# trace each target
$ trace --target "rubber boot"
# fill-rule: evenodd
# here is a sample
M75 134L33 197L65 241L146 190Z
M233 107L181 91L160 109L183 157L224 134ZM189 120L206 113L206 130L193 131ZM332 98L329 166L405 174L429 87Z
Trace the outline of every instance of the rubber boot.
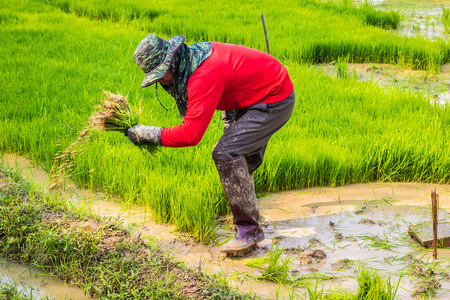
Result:
M221 252L230 253L250 250L255 247L258 242L264 240L264 234L259 222L259 215L258 204L255 192L253 177L248 171L247 163L243 156L239 156L230 160L216 163L217 168L221 181L225 195L229 203L234 219L236 234L232 239L221 248Z

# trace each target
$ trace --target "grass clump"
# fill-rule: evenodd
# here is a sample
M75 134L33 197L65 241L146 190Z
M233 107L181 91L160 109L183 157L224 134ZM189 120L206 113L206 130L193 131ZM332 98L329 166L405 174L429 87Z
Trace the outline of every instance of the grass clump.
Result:
M397 285L393 285L389 277L385 277L381 275L376 271L370 269L364 265L360 265L357 277L358 289L354 299L370 299L389 300L394 300L400 283L400 278Z
M365 300L369 299L374 300L395 300L401 277L396 286L391 283L390 277L386 277L371 269L362 264L359 268L357 278L358 287L355 293L348 291L325 291L323 286L320 287L317 279L314 284L310 278L305 288L305 297L302 299L317 300L321 299L334 300Z
M441 5L442 11L442 22L444 27L445 33L450 33L450 8L447 8L443 5Z
M288 281L289 270L289 266L291 259L288 255L284 258L281 258L284 249L279 249L279 244L275 242L275 248L272 242L271 250L269 254L268 260L268 264L262 271L261 278L264 279L280 283L287 283Z

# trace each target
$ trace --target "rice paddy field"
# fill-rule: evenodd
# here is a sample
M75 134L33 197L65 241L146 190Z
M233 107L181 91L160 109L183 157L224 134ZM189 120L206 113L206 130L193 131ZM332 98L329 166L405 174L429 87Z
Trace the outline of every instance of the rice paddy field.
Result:
M146 125L171 126L179 124L180 120L172 99L166 93L160 92L160 98L169 111L162 109L156 98L153 88L139 89L143 74L133 61L132 55L139 42L150 32L165 38L184 33L188 44L200 41L216 41L239 44L265 51L265 42L259 13L265 13L270 38L271 54L285 64L294 82L297 99L295 111L287 125L271 139L264 163L254 176L257 192L262 193L318 186L337 186L360 182L389 181L448 183L450 179L449 115L447 106L438 104L423 94L412 91L383 88L370 81L362 82L355 76L331 76L311 66L320 63L339 62L344 68L346 63L388 63L437 75L450 58L450 46L445 37L432 39L419 35L402 35L395 31L404 17L394 9L379 9L368 4L354 4L348 1L251 1L159 1L145 2L133 0L116 1L14 0L0 3L1 106L0 123L0 150L24 155L50 173L56 152L63 151L75 141L105 97L103 90L125 95L134 109L142 108L141 123ZM206 243L213 239L217 216L227 214L228 209L210 153L224 128L217 114L198 147L176 149L165 148L153 155L146 155L134 146L121 133L93 130L89 141L78 146L71 177L78 185L101 191L128 207L136 205L150 209L156 221L173 224L178 231L186 232L199 241Z

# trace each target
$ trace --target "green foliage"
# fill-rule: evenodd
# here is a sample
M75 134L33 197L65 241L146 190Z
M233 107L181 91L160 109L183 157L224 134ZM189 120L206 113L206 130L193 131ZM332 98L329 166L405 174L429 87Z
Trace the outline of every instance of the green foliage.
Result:
M348 71L349 73L348 66L348 57L342 58L343 57L339 57L336 62L336 66L337 76L339 78L348 78L349 76Z
M32 292L30 293L24 293L24 292L19 283L5 284L3 283L1 287L0 288L0 300L49 300L53 299L47 296L43 296L39 295L34 296Z
M17 197L12 193L0 199L0 256L7 259L13 259L43 269L65 282L70 282L84 289L87 294L97 295L99 299L187 299L186 291L199 298L219 299L221 295L233 299L250 299L249 295L239 295L225 282L188 269L161 253L157 246L149 247L141 239L133 237L118 224L105 221L101 222L79 215L74 215L65 211L60 198L56 203L46 198ZM32 299L21 297L14 286L0 288L0 299ZM0 174L13 175L0 164ZM20 178L12 179L18 186L24 184ZM0 177L0 182L4 187L5 179ZM189 289L194 282L195 288ZM186 281L188 274L190 280Z
M2 108L0 116L0 149L27 155L49 172L55 155L73 143L102 99L102 89L127 95L131 107L137 107L143 98L143 114L139 117L142 124L166 127L181 124L176 109L166 112L161 109L152 88L139 89L143 74L132 59L132 55L139 42L151 31L165 37L174 34L186 34L188 41L213 40L242 44L259 49L265 48L258 10L264 6L274 55L287 66L295 86L297 101L293 117L270 141L263 166L254 174L257 192L273 191L322 185L332 186L376 180L394 181L449 182L449 138L447 128L450 123L448 108L433 106L423 96L384 90L371 84L358 82L351 78L331 78L298 62L334 61L347 56L349 61L395 62L401 60L414 67L437 66L448 60L449 51L445 42L433 42L417 38L403 38L378 28L365 26L360 13L364 7L348 7L353 13L346 14L342 4L319 4L307 1L303 4L286 0L286 5L271 5L263 1L237 3L222 1L211 3L180 1L149 2L125 1L13 1L0 4L0 37ZM214 238L215 216L229 212L210 152L223 132L220 118L216 115L199 145L191 148L165 149L151 159L145 156L121 134L113 132L95 132L85 151L77 154L72 179L79 185L102 190L107 194L121 197L126 205L139 204L150 208L156 221L173 223L178 231L190 232L197 239L206 242ZM161 101L168 107L176 107L168 93L160 93ZM138 7L141 15L156 11L155 17L144 18L132 7Z
M450 33L450 8L447 8L443 5L441 5L442 9L442 22L444 26L445 31L446 33Z
M279 244L275 242L275 248L274 246L274 242L272 242L271 250L269 254L268 265L262 270L261 278L281 283L285 283L288 281L289 269L289 265L292 259L291 257L287 256L283 258L281 256L284 249L279 249Z
M168 36L184 33L190 41L215 41L247 45L262 50L266 49L259 16L261 7L264 7L270 39L272 54L280 59L313 63L330 62L335 60L340 56L348 56L352 62L373 62L396 63L401 53L412 68L425 69L431 65L446 63L449 59L449 48L446 42L433 42L420 38L401 37L383 30L397 28L401 20L400 15L394 11L384 12L373 8L367 2L358 6L351 1L283 0L282 5L265 0L246 2L211 2L206 0L198 1L193 5L191 1L180 0L153 1L146 3L137 0L115 1L84 0L80 1L68 0L38 0L57 7L63 11L92 19L118 23L147 32L154 32Z
M399 286L400 278L396 286L391 284L390 278L386 278L381 275L376 271L368 268L364 265L360 265L357 277L358 289L354 299L362 300L365 299L393 300L394 300Z
M375 300L395 300L397 292L400 282L401 276L396 286L392 284L390 278L379 274L378 272L369 268L363 264L359 266L357 277L358 288L355 293L348 291L325 291L323 286L319 286L318 280L313 281L311 277L307 283L305 289L305 295L304 299L315 300L364 300L368 299Z

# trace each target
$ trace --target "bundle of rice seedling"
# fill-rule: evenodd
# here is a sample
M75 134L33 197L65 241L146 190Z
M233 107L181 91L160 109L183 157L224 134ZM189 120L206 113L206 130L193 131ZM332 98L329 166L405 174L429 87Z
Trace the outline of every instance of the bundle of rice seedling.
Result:
M100 129L106 131L117 131L124 132L128 129L138 124L139 114L132 111L126 98L119 94L114 94L108 91L104 91L108 98L108 99L103 102L100 107L102 110L98 112L93 116L91 118L91 123L98 127Z
M53 162L52 168L50 172L52 181L49 189L52 190L61 188L64 181L67 177L67 179L71 177L71 175L67 175L73 170L74 164L74 156L84 151L86 149L77 150L75 149L77 145L81 143L85 143L90 140L92 134L89 132L93 125L89 125L81 131L80 130L79 135L76 141L67 147L64 151L60 151L55 154L55 158Z
M104 91L108 98L107 100L104 100L100 107L101 110L95 113L90 119L90 125L81 131L76 141L67 147L64 151L56 152L51 171L52 182L49 188L51 190L58 189L62 187L64 180L70 178L74 165L75 156L85 150L78 150L75 149L78 144L85 143L89 140L91 135L90 130L95 126L104 131L116 131L124 133L130 128L138 124L140 112L136 114L130 107L126 98L119 94L114 94L108 91ZM153 144L144 144L139 147L146 153L153 153L158 150L157 145ZM93 169L88 172L93 172Z
M118 131L124 133L129 129L133 127L139 123L139 117L141 110L137 113L133 111L129 105L127 98L126 98L119 94L114 94L108 91L104 91L108 98L100 106L101 110L91 117L91 123L104 131ZM158 150L157 145L149 143L140 145L141 149L148 153L153 153Z

